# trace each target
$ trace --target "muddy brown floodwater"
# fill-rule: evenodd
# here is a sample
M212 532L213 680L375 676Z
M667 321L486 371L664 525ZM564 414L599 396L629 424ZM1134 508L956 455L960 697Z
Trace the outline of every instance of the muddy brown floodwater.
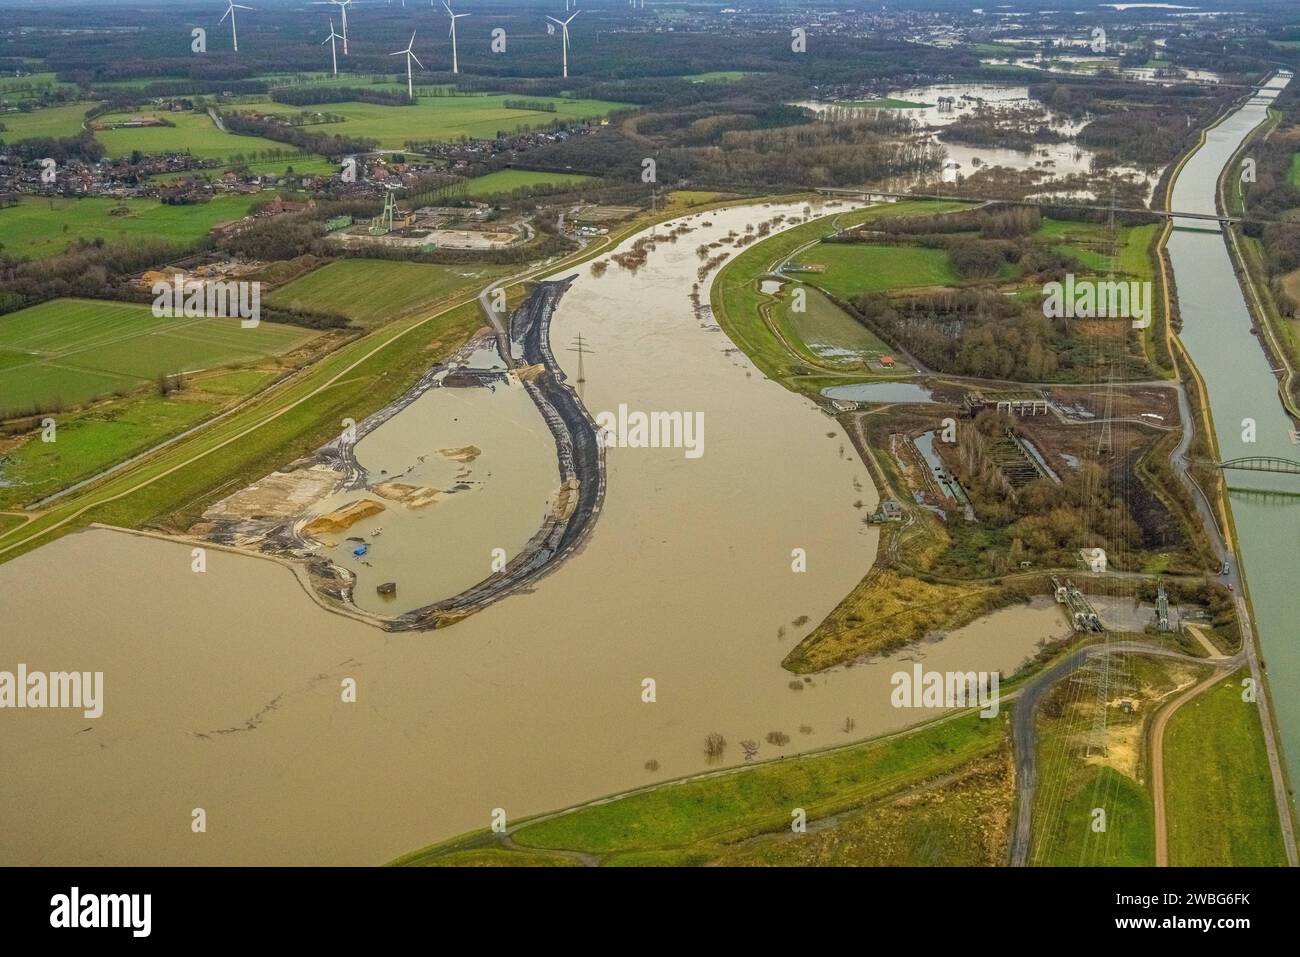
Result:
M0 864L372 864L487 823L495 807L515 819L643 784L706 770L703 737L716 730L730 741L724 765L742 761L740 741L783 730L792 740L784 750L762 743L760 758L845 743L931 717L889 706L889 676L917 655L933 670L1013 670L1064 622L1052 604L1014 608L887 661L819 675L797 692L778 662L865 574L878 543L853 503L876 504L869 478L838 425L809 402L764 379L716 327L696 319L687 298L699 264L694 247L796 207L757 206L707 213L674 245L661 243L635 276L615 265L600 279L584 269L557 309L552 334L557 356L579 331L590 346L583 397L591 410L703 412L704 455L692 459L671 448L610 448L607 496L587 545L527 593L514 595L443 631L391 634L320 608L287 567L262 558L211 550L205 574L191 573L189 546L101 528L73 534L0 567L5 613L0 668L104 671L104 716L88 721L79 712L10 710L0 715L0 807L5 808ZM357 679L357 703L343 703L339 687L346 676ZM642 679L657 681L657 702L641 703ZM207 833L191 833L191 811L206 810ZM807 573L790 570L795 547L807 550ZM480 551L493 547L493 529L485 529Z
M380 501L386 509L334 535L321 535L322 554L356 574L354 601L362 610L390 616L451 597L490 576L495 548L507 560L514 558L542 525L560 483L553 437L524 387L517 380L486 387L432 389L357 443L356 457L374 482L440 490L430 504L406 504L366 488L335 493L319 501L313 511L322 515L354 501ZM399 589L393 599L378 594L376 585L394 581ZM368 550L363 556L355 556L356 539L364 540Z

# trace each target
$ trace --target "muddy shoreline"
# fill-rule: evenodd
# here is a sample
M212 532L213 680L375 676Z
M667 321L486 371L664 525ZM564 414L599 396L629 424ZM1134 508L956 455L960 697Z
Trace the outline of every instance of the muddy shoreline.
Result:
M511 344L523 353L520 380L555 441L561 483L553 507L538 530L513 559L480 582L452 596L397 615L385 616L359 607L353 598L357 583L355 573L318 553L320 542L305 531L312 517L301 509L290 519L262 516L214 518L193 529L203 540L302 563L311 588L327 608L347 612L391 632L430 630L452 624L539 580L584 543L600 510L606 485L605 462L594 422L556 360L549 343L551 317L572 278L541 283L510 318ZM501 370L469 369L463 363L481 344L477 336L446 362L431 367L405 394L305 458L291 464L286 473L333 475L327 493L371 489L371 475L356 457L356 445L433 388L452 388L449 376L461 377L457 385L480 389L514 374ZM510 365L513 357L501 356Z

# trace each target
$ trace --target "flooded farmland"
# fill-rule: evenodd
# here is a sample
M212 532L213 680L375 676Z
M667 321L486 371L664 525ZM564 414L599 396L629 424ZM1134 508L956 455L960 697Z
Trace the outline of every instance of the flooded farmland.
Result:
M923 138L945 151L942 181L952 183L985 167L1002 167L1010 170L1039 172L1045 192L1050 192L1050 183L1078 174L1092 173L1095 152L1073 140L1086 124L1046 108L1045 103L1031 96L1026 85L975 83L949 83L909 88L890 92L888 98L915 105L886 108L916 122ZM1066 140L1036 144L1030 149L970 145L944 140L938 135L942 128L983 108L1001 112L1040 111L1043 123ZM827 121L845 120L881 109L877 106L805 100L795 105L807 107ZM1122 164L1108 166L1110 172L1138 183L1150 194L1159 176L1159 170L1145 170ZM951 107L939 107L940 99L952 101Z
M694 247L796 207L739 207L685 220L694 232L677 245L661 242L635 274L619 266L596 278L583 269L555 313L551 337L557 348L580 333L590 345L582 394L589 409L699 413L706 453L691 459L679 448L611 448L604 506L585 546L527 593L515 594L454 626L432 632L391 634L321 608L283 563L213 549L204 574L191 572L190 545L99 528L71 535L0 567L0 588L8 597L4 657L36 668L104 671L104 716L93 722L67 711L21 711L10 715L0 741L6 823L0 858L6 864L282 863L372 864L489 822L494 807L514 819L640 785L706 770L703 737L717 731L731 741L723 765L743 761L739 741L783 730L793 740L783 749L762 745L762 758L866 738L929 716L891 708L889 679L902 657L797 680L778 663L856 583L874 560L877 532L860 521L877 498L846 434L812 403L763 378L712 322L696 316L687 297L698 267ZM1014 670L1044 638L1065 632L1055 606L1015 607L903 654L937 670ZM416 417L388 438L381 427L357 451L368 468L407 467L410 435L444 448ZM463 546L467 564L480 560L502 535L486 525ZM439 535L437 503L410 546ZM447 438L447 447L496 446L467 432ZM207 834L189 830L195 807L207 813ZM346 677L357 682L356 703L340 700ZM642 702L642 681L656 680L656 702ZM807 572L792 572L792 550L807 554Z

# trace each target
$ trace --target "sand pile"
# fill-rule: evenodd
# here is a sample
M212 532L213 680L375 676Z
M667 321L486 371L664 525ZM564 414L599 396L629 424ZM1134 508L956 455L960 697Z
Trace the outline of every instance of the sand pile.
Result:
M335 510L317 517L307 524L303 530L305 534L315 537L324 534L338 533L346 530L359 521L384 511L386 507L381 503L372 499L361 499L349 503Z

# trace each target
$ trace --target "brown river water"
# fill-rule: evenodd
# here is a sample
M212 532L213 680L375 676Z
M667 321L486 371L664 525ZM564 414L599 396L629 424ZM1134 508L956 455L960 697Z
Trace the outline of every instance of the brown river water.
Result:
M708 770L702 741L715 730L731 742L721 766L742 763L741 739L760 741L760 758L847 743L929 718L934 713L891 708L889 678L917 657L931 670L1013 670L1065 622L1051 603L1009 609L888 661L829 671L796 692L779 661L866 573L878 544L853 502L877 502L867 474L838 425L809 402L762 378L716 327L701 325L687 299L699 262L695 246L792 208L758 206L704 214L675 245L661 244L635 276L616 265L598 279L585 268L556 311L551 342L565 367L576 358L563 350L579 331L590 346L583 394L589 409L703 412L704 454L695 459L674 448L610 448L605 504L585 547L537 585L441 632L389 634L317 606L288 567L256 557L210 550L205 574L191 572L189 545L99 528L71 535L0 567L5 609L0 669L104 671L104 714L95 721L69 710L0 711L2 864L372 864L487 823L496 807L516 819L641 785ZM500 536L485 527L479 546L465 545L466 562L479 562ZM191 809L206 810L207 833L191 833ZM341 681L357 680L357 703L341 701ZM806 549L807 572L790 570L794 548ZM642 680L656 679L657 701L642 703ZM770 730L791 735L785 749L763 743ZM427 526L436 541L436 505ZM430 450L451 444L429 435Z

